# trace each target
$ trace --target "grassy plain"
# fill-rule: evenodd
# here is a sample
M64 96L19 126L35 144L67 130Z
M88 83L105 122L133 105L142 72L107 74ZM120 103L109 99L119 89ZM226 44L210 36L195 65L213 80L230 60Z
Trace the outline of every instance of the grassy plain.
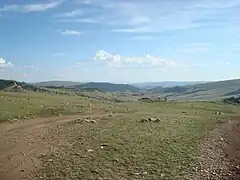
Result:
M92 119L96 120L96 123L76 123L74 119L65 123L46 127L50 129L44 141L49 143L54 148L50 148L47 153L43 155L39 154L42 164L34 176L35 179L62 179L66 180L75 179L126 179L130 180L139 179L183 179L186 173L192 172L197 164L197 157L199 154L199 145L219 121L228 121L230 117L235 116L237 117L240 112L240 106L226 105L220 102L156 102L152 103L130 102L108 102L90 100L87 97L75 96L51 95L42 93L12 93L0 92L0 120L4 121L7 120L15 121L39 117L62 116L78 115L80 117L84 117L88 116ZM138 122L142 119L159 118L161 122ZM222 113L216 116L216 112Z

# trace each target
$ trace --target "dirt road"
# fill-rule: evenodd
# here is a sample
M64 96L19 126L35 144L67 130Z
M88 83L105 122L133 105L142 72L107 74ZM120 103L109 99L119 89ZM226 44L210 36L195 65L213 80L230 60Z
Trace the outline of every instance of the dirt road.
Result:
M41 160L38 158L54 148L54 144L57 144L59 140L59 134L60 134L64 124L75 120L80 116L65 116L63 117L42 118L30 120L24 122L11 124L9 123L4 123L0 124L0 180L12 180L29 179L40 178L35 177L37 172L41 166ZM94 117L94 115L91 116Z

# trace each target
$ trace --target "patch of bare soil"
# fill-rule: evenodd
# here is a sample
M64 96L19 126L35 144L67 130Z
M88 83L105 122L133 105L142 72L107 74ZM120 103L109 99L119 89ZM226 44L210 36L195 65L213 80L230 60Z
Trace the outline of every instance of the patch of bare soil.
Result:
M194 166L194 173L188 176L184 179L199 180L240 180L240 125L240 121L233 120L228 122L220 122L217 126L203 143L201 146L200 155L198 158L198 164Z
M0 180L25 180L36 179L37 171L42 167L41 161L39 157L43 156L50 151L54 151L55 145L61 141L60 135L63 129L65 124L76 120L80 116L62 116L64 117L43 118L35 119L19 123L12 124L8 123L4 123L0 124ZM99 114L95 114L90 117L102 117L105 115Z

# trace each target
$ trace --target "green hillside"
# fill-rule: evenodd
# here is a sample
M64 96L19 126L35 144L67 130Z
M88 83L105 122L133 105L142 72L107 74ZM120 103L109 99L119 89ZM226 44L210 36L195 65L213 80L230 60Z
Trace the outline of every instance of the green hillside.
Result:
M148 94L157 94L167 96L173 99L212 99L221 98L234 95L239 95L240 93L240 79L236 79L234 80L230 80L214 82L199 84L183 86L177 86L168 88L164 88L160 87L154 88L147 91Z
M1 79L0 82L0 90L3 91L44 91L44 89L39 88L33 85L22 82L12 81L14 80L5 80Z
M136 87L132 85L126 84L117 84L105 82L94 82L84 83L68 81L48 81L44 82L41 82L32 84L38 87L56 88L57 87L62 88L62 87L66 88L70 88L75 89L86 91L91 91L98 90L96 91L114 92L137 92L141 91L141 88Z
M38 87L62 87L62 86L66 87L78 85L83 84L79 82L67 81L47 81L43 82L39 82L35 83L32 84Z
M116 84L104 82L88 82L90 83L86 83L81 85L74 86L74 88L81 88L85 89L86 88L95 89L99 89L103 91L110 92L137 92L141 91L141 89L131 85L127 84Z

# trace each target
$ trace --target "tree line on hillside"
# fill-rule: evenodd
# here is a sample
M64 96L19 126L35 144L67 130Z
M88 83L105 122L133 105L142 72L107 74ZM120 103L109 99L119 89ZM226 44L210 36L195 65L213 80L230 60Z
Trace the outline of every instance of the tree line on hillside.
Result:
M240 104L240 96L238 97L234 97L226 98L222 101L224 101L224 103L231 104Z

